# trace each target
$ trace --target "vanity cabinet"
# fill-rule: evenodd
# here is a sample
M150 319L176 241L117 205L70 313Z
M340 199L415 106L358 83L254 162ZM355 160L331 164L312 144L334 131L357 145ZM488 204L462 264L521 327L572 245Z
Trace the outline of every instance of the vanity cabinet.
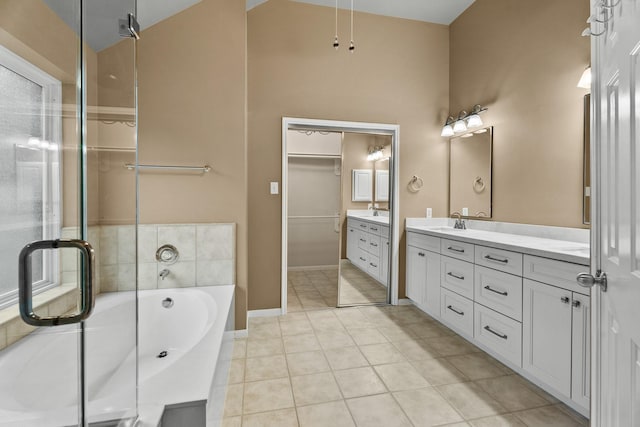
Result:
M389 250L388 246L389 238L389 227L376 222L359 219L347 218L347 257L351 262L355 266L387 287L388 277Z
M590 383L590 321L589 290L577 286L574 277L587 266L494 247L488 241L478 244L452 238L446 233L443 237L407 231L407 260L406 295L418 307L454 330L467 339L584 414L588 416Z

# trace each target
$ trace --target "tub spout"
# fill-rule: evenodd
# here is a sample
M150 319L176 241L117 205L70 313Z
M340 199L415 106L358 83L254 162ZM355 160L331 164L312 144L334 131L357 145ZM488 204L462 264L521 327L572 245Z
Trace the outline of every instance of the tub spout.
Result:
M162 280L163 280L168 276L170 275L170 270L166 269L164 269L160 271L159 276L161 279Z

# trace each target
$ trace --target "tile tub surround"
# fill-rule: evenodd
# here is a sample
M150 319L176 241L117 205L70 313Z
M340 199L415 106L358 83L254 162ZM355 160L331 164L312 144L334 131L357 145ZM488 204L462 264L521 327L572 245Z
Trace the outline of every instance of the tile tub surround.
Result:
M386 426L548 426L588 426L588 421L506 367L460 338L452 331L412 306L370 307L352 308L299 309L284 316L249 319L249 338L235 340L233 358L227 388L223 426Z
M455 220L448 218L436 218L432 219L418 218L406 218L405 230L482 245L489 241L492 247L560 260L588 266L590 258L590 229L585 229L506 223L487 221L465 220L467 230L456 230L452 228Z
M209 224L142 224L138 226L138 286L139 290L235 284L235 270L236 248L235 242L236 226L232 223L211 223ZM100 226L100 248L99 255L100 261L101 291L108 292L133 290L135 283L135 226ZM157 262L155 258L156 249L165 244L170 244L176 247L180 257L176 263L169 265ZM159 272L166 268L171 272L163 281L159 276Z

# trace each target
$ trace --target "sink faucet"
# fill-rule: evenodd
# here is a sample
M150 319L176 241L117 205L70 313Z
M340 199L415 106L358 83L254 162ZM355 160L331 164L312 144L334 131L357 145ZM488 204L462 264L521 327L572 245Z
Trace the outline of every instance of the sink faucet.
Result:
M170 270L166 269L161 270L159 274L159 278L160 276L161 280L163 280L168 276L170 275Z
M462 218L460 213L456 211L451 214L452 219L453 218L457 216L457 218L454 225L454 229L466 229L466 225L464 221Z

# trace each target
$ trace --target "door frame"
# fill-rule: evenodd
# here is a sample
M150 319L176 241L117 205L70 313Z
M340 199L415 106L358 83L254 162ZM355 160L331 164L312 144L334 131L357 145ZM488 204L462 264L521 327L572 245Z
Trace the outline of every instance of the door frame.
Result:
M388 124L330 120L287 117L282 117L282 167L281 198L282 202L281 231L281 314L287 314L288 233L288 166L287 133L288 129L308 129L337 132L353 132L392 136L392 149L391 200L389 205L390 209L389 213L392 223L390 240L391 244L390 255L390 272L391 270L389 297L387 302L393 305L398 305L398 280L400 227L399 204L399 160L400 126L395 124Z

